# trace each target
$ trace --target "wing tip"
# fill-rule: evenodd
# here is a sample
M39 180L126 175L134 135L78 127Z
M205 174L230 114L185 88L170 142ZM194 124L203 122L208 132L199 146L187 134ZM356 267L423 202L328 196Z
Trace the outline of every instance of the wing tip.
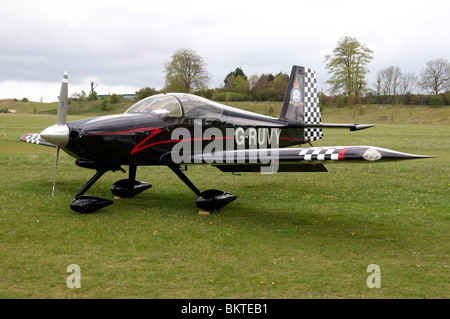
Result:
M33 133L27 133L20 138L20 141L33 144L42 145L51 147L55 147L57 146L53 144L48 142L39 135L41 134Z
M354 128L349 129L352 131L354 131L361 130L369 128L376 126L375 124L366 124L362 125L358 124L355 124Z

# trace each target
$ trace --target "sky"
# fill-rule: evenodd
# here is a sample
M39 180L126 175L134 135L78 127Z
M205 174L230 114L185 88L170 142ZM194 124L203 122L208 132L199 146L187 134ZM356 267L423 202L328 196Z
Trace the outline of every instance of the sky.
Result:
M130 94L144 87L164 88L164 63L169 61L176 50L182 48L192 49L203 58L211 78L208 87L220 87L226 75L240 66L247 76L281 72L289 74L293 64L315 69L320 90L326 91L330 88L325 82L329 77L325 68L324 55L330 54L344 36L353 37L373 51L374 58L369 65L370 73L367 79L370 85L377 71L390 66L399 66L403 72L413 72L418 75L428 61L438 58L450 59L450 42L447 37L450 30L450 0L379 0L375 1L361 0L280 0L276 1L230 0L225 1L183 0L160 1L72 0L0 0L0 99L27 97L30 101L57 102L63 72L69 73L69 96L82 90L89 92L91 81L95 82L97 94Z

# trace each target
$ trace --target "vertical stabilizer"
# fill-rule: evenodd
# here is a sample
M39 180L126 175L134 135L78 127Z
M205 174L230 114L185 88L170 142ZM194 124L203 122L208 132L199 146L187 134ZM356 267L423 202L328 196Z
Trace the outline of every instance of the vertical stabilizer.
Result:
M318 94L317 83L314 70L294 65L292 69L288 87L285 96L282 110L280 115L280 119L299 122L303 124L321 124L321 118ZM305 128L304 133L304 139L307 141L313 141L321 139L323 136L323 131L319 128Z

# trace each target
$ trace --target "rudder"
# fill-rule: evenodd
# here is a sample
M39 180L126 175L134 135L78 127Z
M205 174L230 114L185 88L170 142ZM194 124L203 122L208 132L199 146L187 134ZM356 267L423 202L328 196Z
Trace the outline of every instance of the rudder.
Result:
M318 94L317 83L314 70L294 65L292 69L288 87L286 92L280 117L281 119L299 122L303 124L321 124L321 118ZM321 128L304 128L304 137L305 141L315 141L321 139L324 135Z

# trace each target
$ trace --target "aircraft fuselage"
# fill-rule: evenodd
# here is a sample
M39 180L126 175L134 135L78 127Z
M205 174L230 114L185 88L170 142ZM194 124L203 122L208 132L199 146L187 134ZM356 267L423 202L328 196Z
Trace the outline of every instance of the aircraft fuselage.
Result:
M70 141L63 149L77 159L86 156L92 161L120 165L165 165L171 162L172 151L176 151L182 156L183 152L190 151L195 154L205 151L221 151L245 149L282 148L305 143L304 139L298 137L303 135L303 127L291 127L285 122L274 118L270 118L253 113L252 117L244 118L238 109L235 114L228 110L219 118L194 119L187 117L170 117L160 118L151 114L137 113L128 113L67 122L70 132Z

